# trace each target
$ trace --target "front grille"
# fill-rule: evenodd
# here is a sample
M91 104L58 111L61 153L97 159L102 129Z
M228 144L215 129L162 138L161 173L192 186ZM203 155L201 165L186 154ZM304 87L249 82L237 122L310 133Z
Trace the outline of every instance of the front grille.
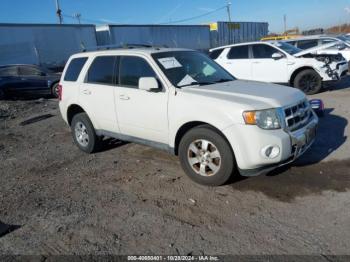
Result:
M308 100L305 100L292 106L287 107L284 109L285 117L285 122L288 130L290 131L294 131L303 127L307 125L309 121L312 117L313 116L311 107L307 101Z

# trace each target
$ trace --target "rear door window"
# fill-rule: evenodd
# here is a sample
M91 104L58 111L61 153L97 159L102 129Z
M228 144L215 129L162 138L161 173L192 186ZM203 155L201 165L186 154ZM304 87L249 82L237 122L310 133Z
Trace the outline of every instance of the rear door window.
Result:
M43 74L44 73L40 70L34 67L26 66L20 66L19 69L19 75L24 76L39 76Z
M79 58L76 58L71 61L67 69L65 74L64 81L77 81L81 71L87 60L87 57L83 57Z
M248 45L244 45L242 46L232 47L229 52L228 55L228 59L248 59L249 57L249 47Z
M257 45L252 45L254 59L272 59L272 55L277 52L279 52L278 50L268 45L260 44L255 44Z
M87 82L89 83L106 84L110 85L115 84L115 76L117 71L116 68L116 63L117 57L115 56L99 56L101 57L96 57L92 63L88 71Z
M318 46L318 40L301 40L297 42L298 44L298 46L297 47L304 50L307 49L312 48Z
M0 76L4 76L2 77L9 76L18 76L18 68L13 66L10 67L0 68Z
M133 56L123 56L120 58L119 73L119 85L124 87L137 88L138 88L139 79L142 77L156 77L156 75L154 71L147 61L144 59L139 57Z

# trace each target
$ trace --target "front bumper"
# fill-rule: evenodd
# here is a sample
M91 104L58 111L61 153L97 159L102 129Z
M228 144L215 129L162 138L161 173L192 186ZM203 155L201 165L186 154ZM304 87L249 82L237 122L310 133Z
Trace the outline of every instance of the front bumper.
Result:
M297 130L292 132L285 130L262 130L257 127L242 126L244 130L240 131L241 136L234 146L232 139L228 138L234 150L238 169L242 176L256 176L265 174L277 168L291 163L300 157L311 147L315 140L318 123L318 118L314 113L313 116L305 126ZM261 152L262 148L270 145L280 147L280 152L279 156L273 159L269 159L263 156ZM227 130L223 133L227 136Z
M337 64L336 65L335 67L331 67L329 66L326 70L325 76L323 78L324 81L338 81L347 76L347 75L349 71L349 63L345 62L341 62Z

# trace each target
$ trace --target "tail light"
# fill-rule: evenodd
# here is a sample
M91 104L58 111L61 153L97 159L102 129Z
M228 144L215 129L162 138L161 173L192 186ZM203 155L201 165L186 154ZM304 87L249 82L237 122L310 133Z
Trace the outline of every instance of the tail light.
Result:
M60 102L62 99L63 86L60 84L58 86L58 98Z

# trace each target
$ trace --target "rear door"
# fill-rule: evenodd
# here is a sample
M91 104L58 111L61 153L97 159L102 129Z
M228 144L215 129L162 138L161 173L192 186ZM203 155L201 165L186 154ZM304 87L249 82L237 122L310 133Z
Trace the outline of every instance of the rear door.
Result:
M277 49L269 45L265 44L253 44L252 47L252 51L253 59L251 59L252 63L252 79L256 81L270 82L277 83L288 83L287 64L287 59L286 55L281 52ZM275 53L280 53L284 56L279 59L273 59L272 56Z
M146 58L139 56L121 56L119 64L119 76L118 85L115 91L115 102L118 121L121 134L146 141L151 141L163 144L168 144L168 121L167 117L168 91L162 84L156 72ZM138 89L138 85L140 77L156 77L159 81L159 90L150 92Z
M93 60L87 71L84 82L79 89L79 99L80 103L88 115L96 129L102 131L108 131L114 133L119 133L119 129L116 114L114 96L114 92L116 88L115 82L118 69L117 66L118 56L96 56Z
M9 66L1 68L0 69L0 84L1 88L4 88L5 92L10 93L15 92L17 88L19 88L21 84L20 77L19 79L18 72L18 67L16 66Z
M38 93L43 94L50 94L51 92L49 84L46 77L46 74L38 68L33 66L19 66L19 75L21 83L20 87L22 92Z
M238 46L232 47L228 50L226 54L226 58L223 62L223 67L228 71L235 77L239 79L249 80L252 79L252 62L250 58L249 57L249 45L241 45L243 46Z

